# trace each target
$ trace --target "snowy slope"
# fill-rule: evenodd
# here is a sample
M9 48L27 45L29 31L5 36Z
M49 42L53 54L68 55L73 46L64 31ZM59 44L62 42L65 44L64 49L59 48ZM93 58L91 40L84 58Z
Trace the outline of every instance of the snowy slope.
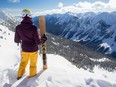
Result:
M7 20L5 21L10 20L14 20L12 21L17 22L18 19L19 21L21 20L15 17L15 16L10 13L6 11L1 11L0 9L0 19Z
M89 71L86 71L82 69L78 69L73 65L65 59L62 57L61 56L48 54L47 57L48 55L48 68L45 72L44 70L41 74L39 74L35 77L28 79L27 77L27 73L25 77L24 75L24 78L19 81L15 82L12 86L13 87L17 86L18 87L116 87L116 86L115 82L116 83L114 75L115 77L116 75L113 73L107 72L103 70L100 70L96 67L94 71L94 73L90 73ZM41 72L41 67L42 69L41 64L42 66L41 61L42 63L41 58L39 58L38 65L39 66L38 69L40 69L39 71Z
M42 70L42 59L40 55L39 54L38 65L38 72L39 74L35 77L29 79L27 76L28 76L28 72L29 66L27 66L27 71L22 78L22 79L17 81L16 79L16 75L20 60L20 53L19 46L18 48L14 42L13 43L14 33L10 31L9 31L7 27L0 25L0 36L3 38L0 38L0 76L0 87L116 87L116 72L110 72L100 69L97 67L94 68L93 72L89 72L88 70L80 69L79 69L64 58L58 55L51 54L47 54L48 58L48 69L44 71L40 71Z
M14 63L15 63L19 62L16 60L18 50L17 52L17 48L18 49L15 43L14 42L13 36L14 38L14 33L10 31L9 30L7 27L0 25L0 57L1 55L0 60L0 67L7 67L14 65ZM1 71L2 68L0 68Z
M6 11L0 10L0 24L5 26L10 27L8 28L12 31L14 31L16 26L17 26L17 23L18 25L21 20L21 18L19 18Z

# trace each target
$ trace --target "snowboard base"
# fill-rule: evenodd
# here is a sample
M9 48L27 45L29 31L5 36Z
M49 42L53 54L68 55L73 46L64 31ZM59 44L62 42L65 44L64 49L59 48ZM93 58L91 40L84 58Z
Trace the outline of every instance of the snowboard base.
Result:
M39 18L40 31L41 39L46 33L46 29L45 24L46 26L45 21L45 20L44 16L39 16L38 20ZM42 44L42 47L41 51L42 49L42 53L43 65L43 70L47 69L47 62L46 49L46 42Z

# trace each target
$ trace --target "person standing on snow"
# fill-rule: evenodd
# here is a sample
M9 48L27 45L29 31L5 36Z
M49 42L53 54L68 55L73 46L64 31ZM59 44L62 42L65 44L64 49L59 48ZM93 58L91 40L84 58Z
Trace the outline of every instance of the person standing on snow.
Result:
M47 40L47 36L46 38L45 34L43 38L40 38L38 31L36 26L34 26L32 20L31 15L31 11L29 9L25 9L22 11L22 15L23 21L22 19L21 25L20 23L17 27L16 25L15 36L14 41L17 43L21 43L21 49L22 47L21 56L22 57L21 61L18 71L17 76L17 80L19 80L25 72L26 64L27 66L29 59L30 61L30 70L29 77L33 77L34 76L37 74L37 67L36 63L37 65L38 53L38 45L42 44Z

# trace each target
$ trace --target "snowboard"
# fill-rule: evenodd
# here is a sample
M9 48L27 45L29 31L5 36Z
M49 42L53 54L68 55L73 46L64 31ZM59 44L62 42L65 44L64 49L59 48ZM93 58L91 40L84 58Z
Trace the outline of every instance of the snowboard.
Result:
M44 16L39 16L38 21L39 19L39 23L40 31L41 39L46 33L46 24ZM46 49L46 41L43 45L42 43L42 47L41 51L42 49L42 53L43 65L43 70L47 69L47 62Z

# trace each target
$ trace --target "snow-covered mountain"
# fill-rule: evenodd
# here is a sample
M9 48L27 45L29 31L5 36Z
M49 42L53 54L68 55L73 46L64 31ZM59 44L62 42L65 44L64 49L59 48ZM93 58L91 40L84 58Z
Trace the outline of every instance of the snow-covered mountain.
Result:
M47 25L47 31L53 34L67 38L77 42L79 42L91 48L106 54L110 54L111 56L116 57L116 36L115 32L116 20L116 12L106 13L108 12L98 13L89 12L85 13L81 13L77 14L78 13L73 13L67 12L69 13L62 14L58 14L46 15ZM37 20L35 16L34 20L36 24L37 22Z
M0 87L116 87L116 78L115 80L116 75L115 73L116 67L116 63L114 59L107 58L107 57L88 48L76 42L70 41L72 40L65 39L61 37L52 35L48 33L47 34L48 38L47 43L47 53L48 69L44 71L42 71L42 61L41 54L39 54L39 57L37 65L38 67L38 75L32 78L28 78L29 70L29 64L27 67L27 71L21 79L17 81L16 79L16 75L19 64L21 59L20 54L20 47L15 44L14 41L14 32L10 31L9 31L11 27L7 26L1 23L5 23L10 24L6 21L10 20L3 20L1 17L0 32ZM70 13L69 15L75 17L70 17L75 19L73 20L74 22L76 17L77 18L76 14L74 14ZM69 20L72 20L68 17L68 13L65 18ZM62 23L66 24L65 20L62 20L60 26ZM110 32L114 30L111 27L111 31L106 30L106 32ZM87 17L91 17L91 13L89 13ZM57 18L59 18L59 15L57 15ZM86 16L85 14L85 18L86 20ZM58 22L55 24L59 24ZM105 39L108 40L108 39L109 38ZM92 15L94 14L93 12ZM93 17L94 18L95 14Z
M5 11L1 11L0 9L0 24L6 26L12 31L14 31L17 24L20 24L18 23L22 20L21 19L16 17L9 12Z
M39 55L38 64L37 62L38 69L37 67L38 75L32 78L28 78L29 72L29 65L27 66L26 71L26 72L21 79L17 81L16 79L16 75L17 71L20 61L21 57L20 56L20 47L17 46L14 42L14 32L10 31L9 30L6 26L0 25L0 65L0 87L116 87L116 74L115 68L113 72L106 71L105 69L99 68L98 67L100 66L95 66L93 70L90 73L89 69L85 70L81 68L78 68L68 61L63 57L55 54L47 54L48 68L47 70L43 71L42 70L42 60L41 55ZM51 47L54 47L59 46L61 42L59 43L58 44L58 39L59 37L56 38L52 36L52 37L49 36L48 38L52 38L50 42L51 46L49 46L52 50L53 48ZM103 64L103 62L105 62L112 61L112 60L105 58L98 59L90 58L94 63L97 61L97 63L100 62ZM107 65L109 66L114 63L115 65L115 61ZM68 46L64 46L65 48L69 48L70 46L70 45ZM60 38L63 40L65 40L66 39ZM58 47L59 51L61 51ZM47 44L49 42L48 40ZM85 55L83 54L82 54L80 55ZM55 49L54 52L56 51ZM57 43L56 41L57 39ZM69 53L68 55L70 55ZM51 44L52 43L54 44Z
M48 47L46 48L48 48L47 53L53 54L57 54L62 56L66 58L67 59L78 67L85 68L83 69L88 69L92 70L95 65L96 67L96 65L106 69L106 70L113 71L114 71L115 67L115 62L111 61L108 61L103 63L95 61L93 63L92 60L89 58L92 58L96 60L97 59L105 58L107 56L105 56L100 53L98 53L80 44L76 42L65 39L61 37L58 37L48 33L47 36L48 34L48 39L47 43ZM77 14L73 13L67 13L66 16L63 16L70 21L73 17L75 22L75 18L77 18ZM2 14L1 12L2 17L9 19L7 20L4 20L5 23L5 21L8 23L6 24L10 24L7 22L9 20L10 22L9 16L10 17L7 13L8 12L4 12L3 10ZM86 16L90 17L93 16L94 18L95 14L96 13L90 12L89 13L83 14L81 14L80 13L80 17L81 19L81 15L86 18ZM3 28L1 27L0 29L1 33L0 38L3 39L5 38L6 40L5 34L6 36L6 31L1 29ZM63 20L62 17L60 16L59 15L54 15L54 18L53 19L57 16L58 19L59 17L61 18L61 19L59 19L60 21L62 18L63 21L62 21L61 25L64 22L65 24L65 20ZM4 26L6 30L8 27L9 31L11 27L7 26ZM15 16L10 15L12 16L11 17L13 17L12 20L12 22L14 17L14 21L15 20ZM69 19L69 14L72 17L70 18ZM107 64L109 64L110 62L110 66L107 66ZM3 12L5 13L3 15ZM37 22L36 22L37 24L39 23ZM51 23L50 21L49 23ZM13 43L13 40L12 41Z

